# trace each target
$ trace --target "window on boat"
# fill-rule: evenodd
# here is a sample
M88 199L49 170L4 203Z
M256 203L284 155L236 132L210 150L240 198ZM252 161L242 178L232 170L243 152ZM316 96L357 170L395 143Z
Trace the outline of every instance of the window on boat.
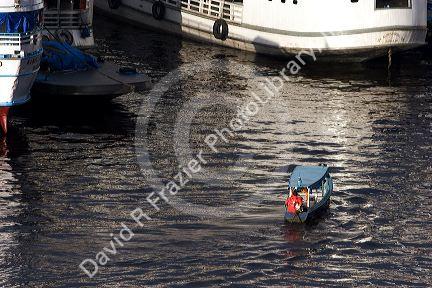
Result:
M411 8L412 6L412 0L376 0L376 8L379 9L402 8Z

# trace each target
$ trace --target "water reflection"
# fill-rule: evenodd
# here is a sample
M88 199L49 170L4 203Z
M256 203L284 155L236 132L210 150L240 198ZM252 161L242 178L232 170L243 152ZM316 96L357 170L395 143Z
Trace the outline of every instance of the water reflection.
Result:
M6 140L6 137L2 137L0 140L0 157L5 158L8 152Z
M10 159L8 156L8 152L9 152L6 138L0 139L0 244L0 266L2 271L0 277L0 282L3 286L11 279L19 267L10 265L11 261L13 261L15 257L13 250L19 243L19 236L16 230L17 225L19 225L16 221L16 216L22 213L23 208L20 199L22 196L21 188L18 180L10 164Z
M246 159L249 169L240 177L211 186L200 181L191 182L179 197L208 205L228 204L254 193L262 198L260 202L241 207L244 212L240 217L201 220L166 206L155 217L155 221L136 231L134 239L118 252L93 280L78 271L78 264L107 245L122 222L130 223L129 212L139 206L147 209L145 198L151 190L136 161L134 141L135 119L140 116L140 105L147 95L125 95L107 104L96 103L74 106L74 111L41 101L18 110L14 118L15 133L0 145L1 237L0 256L2 285L57 287L103 286L110 282L132 287L151 286L220 286L228 283L248 283L252 286L321 285L426 285L424 276L431 261L431 216L428 209L432 204L428 193L432 187L431 148L431 67L404 65L392 75L392 87L387 86L386 66L378 67L310 65L288 82L280 95L251 120L218 157L214 157L208 178L222 170L233 167L240 155L254 155ZM206 107L194 113L189 135L183 135L182 145L177 146L173 138L176 121L185 120L184 104L191 100L215 95L212 91L226 91L217 95L221 103L231 103L233 98L241 104L251 83L264 82L264 77L277 75L284 63L270 58L249 59L246 54L227 49L204 45L133 28L111 32L113 22L96 22L101 53L118 62L135 65L149 72L156 81L181 63L195 63L198 55L206 60L226 58L225 72L194 75L171 89L158 104L148 135L153 161L165 178L177 165L177 155L185 155L185 144L194 153L205 146L203 139L214 129L222 127L235 114L233 107ZM287 173L296 164L318 164L324 162L331 166L336 188L329 213L312 226L290 226L283 223L283 203L276 197L286 189ZM148 55L160 49L155 59ZM135 38L138 45L127 45ZM237 69L239 63L245 66L244 70Z

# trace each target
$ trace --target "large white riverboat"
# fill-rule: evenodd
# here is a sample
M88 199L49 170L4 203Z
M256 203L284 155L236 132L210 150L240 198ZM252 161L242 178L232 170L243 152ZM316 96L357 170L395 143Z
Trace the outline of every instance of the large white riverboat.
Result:
M95 8L118 18L152 27L164 31L178 34L204 41L253 52L277 55L293 55L305 50L313 49L320 52L322 56L344 56L343 58L362 61L386 54L391 47L395 51L409 49L424 45L427 31L426 14L426 0L274 0L157 0L95 0Z
M30 100L30 90L33 84L39 69L42 52L41 26L43 9L44 4L42 0L1 0L0 5L0 125L5 134L7 131L7 117L9 109L12 106L23 104Z
M46 29L43 32L44 39L64 41L70 45L81 48L89 48L94 46L93 25L93 0L45 0L44 23Z

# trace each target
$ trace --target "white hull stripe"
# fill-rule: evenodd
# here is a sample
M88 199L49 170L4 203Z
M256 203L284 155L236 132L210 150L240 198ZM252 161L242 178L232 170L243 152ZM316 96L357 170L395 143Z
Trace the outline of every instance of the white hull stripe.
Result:
M36 73L40 70L38 69L36 70L35 70L31 72L21 74L13 75L0 75L0 78L14 78L23 77L35 74Z
M239 26L253 30L270 33L283 35L305 37L319 37L334 36L351 35L369 33L379 32L398 31L415 31L413 30L427 31L427 26L387 26L370 28L350 30L337 31L327 32L310 32L288 31L282 30L251 25L245 24L239 25Z
M33 52L27 54L27 56L23 57L9 57L10 56L14 56L16 55L4 54L0 54L0 59L2 59L2 61L9 61L25 60L34 58L39 56L44 53L42 48L39 49ZM7 57L5 57L6 55Z
M25 96L25 98L18 100L17 100L10 102L0 102L0 107L8 107L20 105L27 103L31 98L30 94L29 94Z

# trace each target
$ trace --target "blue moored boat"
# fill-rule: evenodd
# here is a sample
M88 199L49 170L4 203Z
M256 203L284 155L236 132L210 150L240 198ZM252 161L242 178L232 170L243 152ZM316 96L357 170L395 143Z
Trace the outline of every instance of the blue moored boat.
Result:
M299 194L304 200L305 211L294 214L285 211L285 222L291 222L303 223L312 220L328 209L330 205L330 199L333 192L333 181L329 173L329 168L325 165L321 165L319 166L297 166L292 173L289 183L289 192L293 188L300 190Z

